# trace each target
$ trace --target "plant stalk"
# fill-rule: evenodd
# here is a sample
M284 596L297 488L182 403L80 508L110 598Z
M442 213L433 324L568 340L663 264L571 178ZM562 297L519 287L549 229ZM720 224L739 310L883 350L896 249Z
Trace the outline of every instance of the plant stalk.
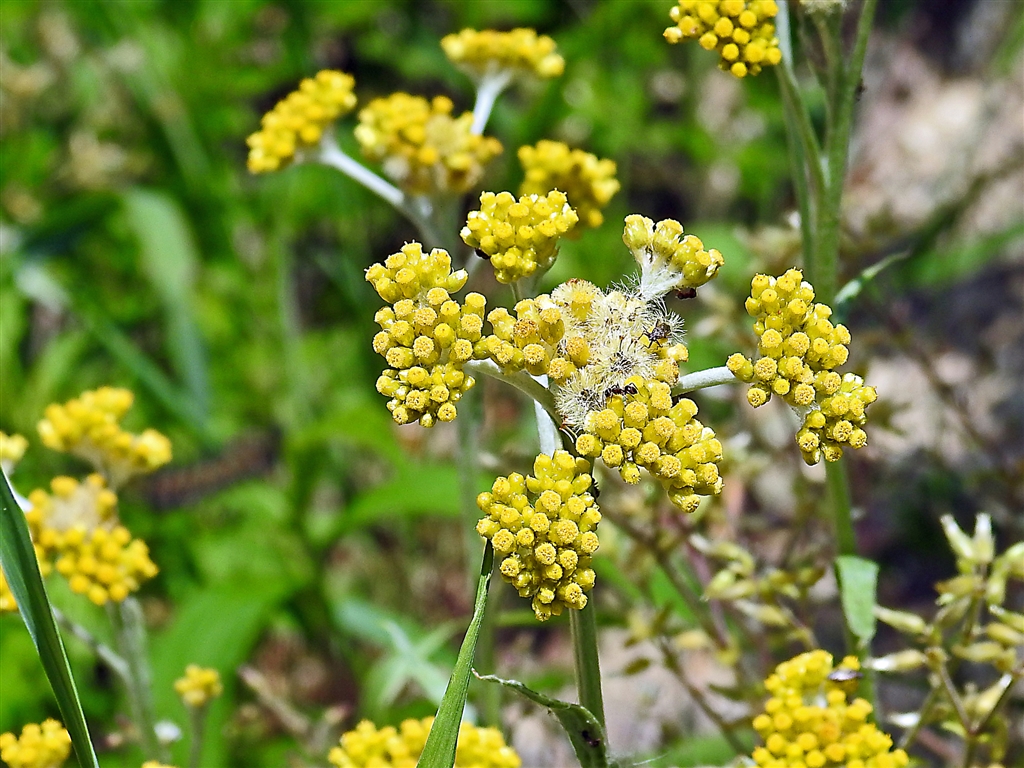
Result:
M569 610L573 647L575 672L579 703L592 713L604 729L605 718L598 651L598 641L596 623L596 611L592 598L582 610Z

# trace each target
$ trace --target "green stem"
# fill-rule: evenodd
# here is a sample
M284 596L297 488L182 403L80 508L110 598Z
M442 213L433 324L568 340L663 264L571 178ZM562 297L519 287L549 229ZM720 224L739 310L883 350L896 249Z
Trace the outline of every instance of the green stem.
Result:
M850 490L845 463L839 460L838 462L826 462L826 482L832 502L832 506L838 555L857 555L856 537L852 519L852 507Z
M604 729L605 719L598 651L598 641L596 623L596 612L592 598L582 610L569 610L570 618L575 671L579 703L592 713Z
M476 653L476 665L487 674L495 674L497 670L497 630L500 625L501 601L504 593L503 582L497 578L489 587L491 593L488 600L488 609L484 616ZM481 712L483 724L490 726L501 728L502 687L495 686L484 686L481 692Z
M135 598L129 597L115 606L108 603L108 614L113 624L121 657L126 661L128 674L125 680L126 692L134 723L139 733L146 758L167 762L169 758L166 748L159 740L156 731L151 686L151 676L146 651L145 629L141 606Z
M209 707L205 704L199 707L189 707L189 722L191 734L188 764L189 768L200 768L200 764L205 733L206 716Z
M836 295L839 273L839 252L841 207L855 99L860 80L867 43L878 0L865 0L860 15L854 47L848 67L837 71L836 102L830 105L830 112L834 117L832 128L826 142L827 182L817 213L817 239L813 262L813 282L817 296L824 304L830 304ZM839 36L839 24L831 27L833 35Z

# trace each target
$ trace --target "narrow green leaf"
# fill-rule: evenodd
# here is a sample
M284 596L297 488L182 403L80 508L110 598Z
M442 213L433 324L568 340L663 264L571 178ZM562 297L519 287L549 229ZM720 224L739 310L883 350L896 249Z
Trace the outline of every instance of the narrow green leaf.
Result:
M525 697L547 708L559 721L569 738L582 768L609 768L604 730L595 716L583 706L559 700L534 691L519 681L504 679L493 675L477 676L479 680L497 683L513 689Z
M876 622L875 614L878 565L872 561L854 556L839 556L835 562L839 579L841 601L848 628L857 638L863 647L875 636Z
M194 318L193 298L195 278L199 263L198 252L190 226L178 203L166 193L132 187L122 195L129 223L140 245L140 261L143 273L147 276L164 309L169 357L198 411L205 416L208 409L209 391L205 347Z
M98 768L98 762L90 737L63 643L55 623L49 600L47 596L24 514L5 475L0 474L0 564L30 634L56 698L65 725L70 735L80 765L84 768Z
M453 768L455 760L458 734L466 701L477 642L485 612L494 557L493 547L487 542L485 549L476 593L474 611L449 682L416 768Z

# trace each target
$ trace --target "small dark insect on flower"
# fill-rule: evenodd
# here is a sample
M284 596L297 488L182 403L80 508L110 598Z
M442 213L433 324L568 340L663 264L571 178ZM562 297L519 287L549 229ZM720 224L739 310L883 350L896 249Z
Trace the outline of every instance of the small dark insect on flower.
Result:
M635 384L631 382L622 385L614 385L606 389L604 393L604 398L607 402L607 399L613 396L634 395L638 394L638 390Z
M663 343L668 340L671 332L671 328L669 324L662 320L658 320L646 334L649 340L651 346L658 345Z
M676 290L675 294L676 298L683 300L696 298L697 294L696 288L690 287L685 287L680 289Z
M828 680L837 683L845 683L854 681L863 678L863 673L855 670L844 667L838 667L828 675Z

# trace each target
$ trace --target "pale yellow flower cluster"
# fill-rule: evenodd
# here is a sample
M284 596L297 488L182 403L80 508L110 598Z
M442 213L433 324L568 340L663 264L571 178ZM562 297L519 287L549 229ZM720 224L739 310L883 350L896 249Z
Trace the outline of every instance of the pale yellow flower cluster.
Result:
M502 145L497 139L474 134L471 130L473 118L471 111L454 118L452 100L439 95L430 101L420 97L400 92L387 97L375 99L360 111L355 136L366 158L381 163L385 174L409 194L460 194L469 190L479 181L488 163L502 152Z
M892 739L867 720L873 706L863 698L849 699L845 683L833 679L854 677L860 667L856 657L847 657L838 668L833 668L831 654L819 650L802 654L778 666L764 684L770 695L763 713L754 718L753 725L766 744L753 750L753 760L762 768L902 768L910 763L907 754L901 749L892 750Z
M524 477L517 473L496 479L490 492L479 494L477 504L487 515L477 523L477 532L491 542L500 560L499 570L504 580L514 586L522 597L531 599L536 617L542 621L562 613L563 607L579 610L587 605L587 593L596 582L590 559L600 544L596 531L601 515L589 489L593 486L589 461L573 457L568 451L556 450L553 456L541 454L536 457L532 476Z
M364 720L353 730L342 735L339 746L332 749L328 756L329 762L338 768L415 768L433 722L432 716L419 720L407 719L396 728L392 726L377 728L372 722ZM482 728L463 721L459 731L454 768L519 768L521 761L517 753L505 743L500 731L495 728Z
M70 755L71 745L71 738L60 722L53 719L47 719L41 725L32 723L23 727L20 737L11 732L0 735L0 758L11 768L60 768Z
M569 205L565 194L559 191L551 191L543 195L535 194L521 196L518 201L510 192L493 193L484 191L480 199L480 209L469 213L466 226L460 232L464 242L490 261L497 280L506 285L550 267L557 255L557 240L572 229L578 221L578 215Z
M763 66L778 65L782 57L772 20L778 14L778 6L775 0L678 0L678 4L671 9L670 16L675 25L665 30L664 37L673 44L686 40L697 40L705 50L716 50L720 56L719 67L740 78L759 74Z
M85 393L63 404L51 404L45 409L44 419L39 422L38 430L44 445L56 451L69 452L92 463L95 468L104 475L111 487L116 489L133 476L153 471L171 460L171 442L157 430L147 429L138 435L125 431L119 423L133 403L134 395L127 389L102 387Z
M374 319L382 329L373 339L373 349L385 358L389 366L377 380L377 390L389 398L388 408L397 424L417 421L427 428L439 421L452 421L456 416L456 403L476 382L462 370L465 364L474 357L474 345L481 337L486 300L481 294L469 293L462 304L450 298L450 294L462 288L467 280L466 270L452 271L449 253L439 248L426 254L419 243L409 243L382 264L375 264L367 270L366 277L381 297L391 305L378 310Z
M194 664L189 664L186 668L184 676L175 681L174 688L186 706L196 708L202 707L222 694L223 688L218 671L211 668L204 668Z
M823 456L827 461L837 461L842 455L844 446L859 448L866 444L866 407L877 399L876 391L855 374L839 375L834 369L847 361L851 335L844 325L831 323L832 308L814 301L814 289L804 280L800 270L792 269L779 278L756 274L752 281L751 295L746 301L747 313L756 318L754 329L759 338L758 351L761 356L755 361L737 352L728 359L727 365L736 377L751 384L746 397L752 406L759 407L776 394L804 414L804 423L796 438L804 460L809 464L817 463Z
M562 142L543 140L532 146L522 146L518 151L518 157L523 168L525 176L519 190L520 195L545 194L550 190L560 190L566 194L569 204L576 212L583 227L595 228L604 221L603 210L620 187L616 175L616 163L609 159L600 159L596 156L578 149L572 149Z
M550 37L537 34L534 29L518 28L507 32L466 29L442 38L441 45L448 59L477 79L503 71L510 71L514 74L530 74L543 78L559 77L564 71L564 60L556 51L556 44Z
M330 123L354 109L357 100L353 92L354 80L350 75L335 70L322 70L315 77L302 80L299 89L290 93L261 119L261 130L249 136L247 142L249 147L248 166L252 174L279 170L293 160L297 151L317 146Z

